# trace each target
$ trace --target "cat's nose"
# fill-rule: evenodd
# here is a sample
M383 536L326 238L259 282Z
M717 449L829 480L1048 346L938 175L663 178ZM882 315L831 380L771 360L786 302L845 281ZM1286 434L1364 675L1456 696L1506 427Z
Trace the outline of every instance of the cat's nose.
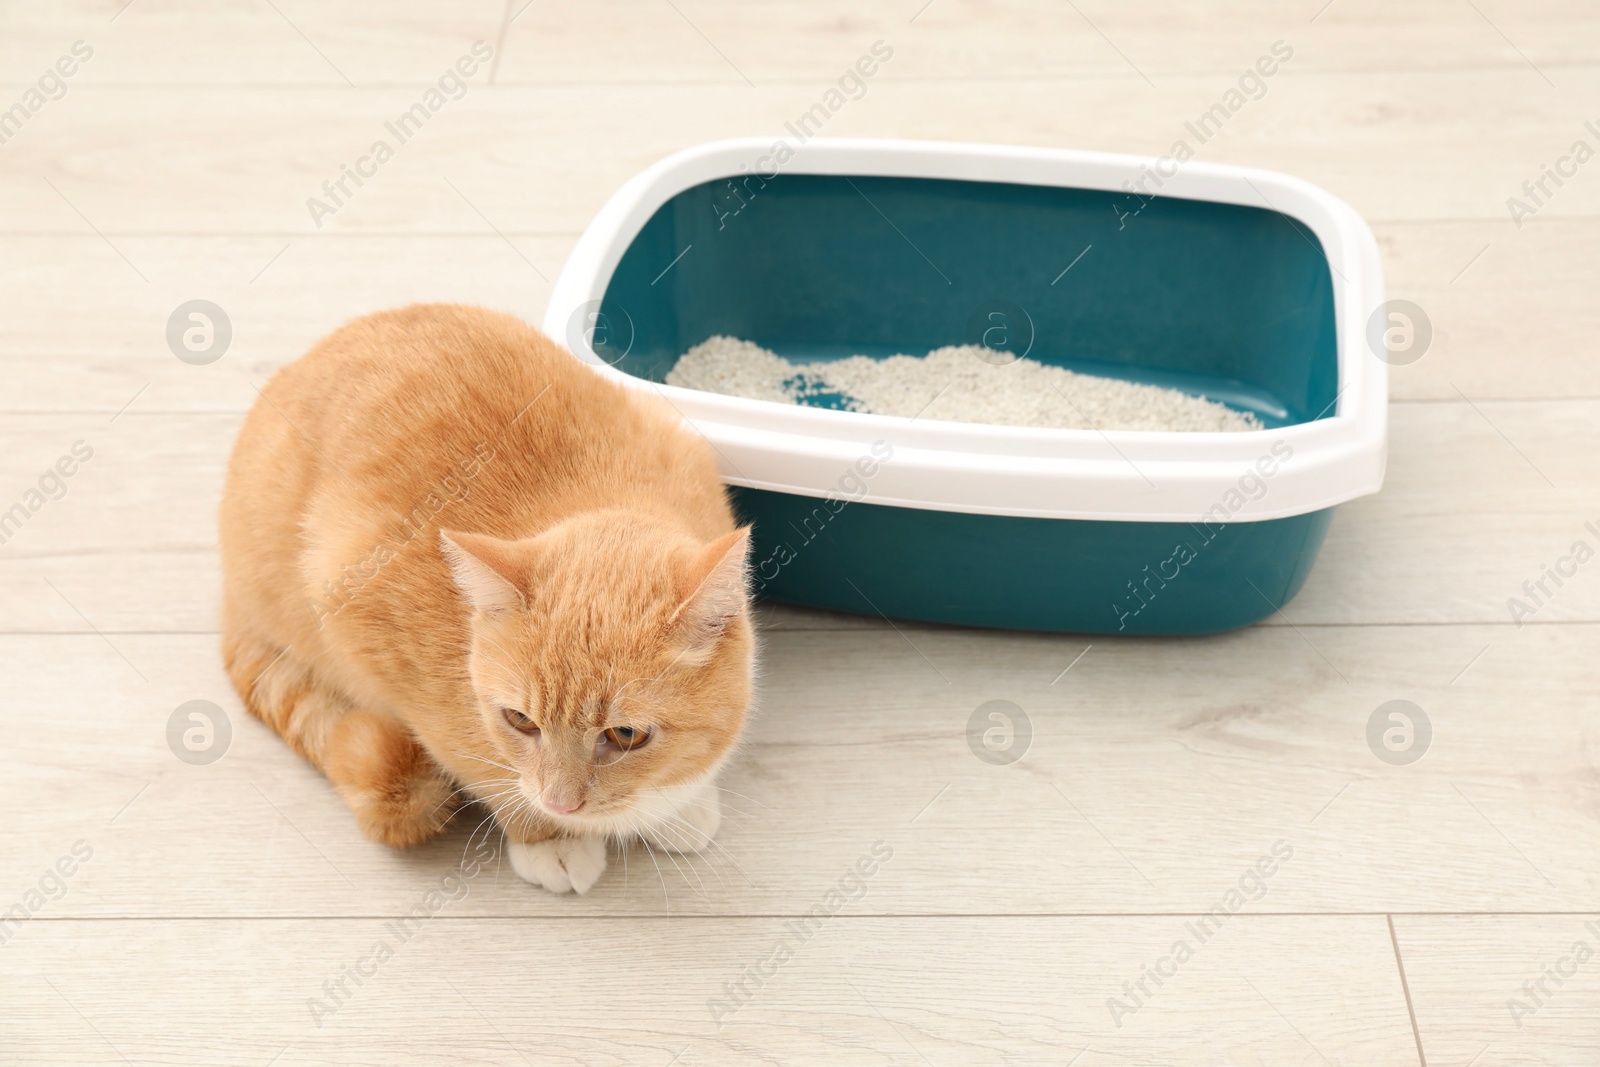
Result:
M584 803L583 798L565 799L557 797L548 796L542 799L542 804L550 811L559 814L569 814L578 810Z

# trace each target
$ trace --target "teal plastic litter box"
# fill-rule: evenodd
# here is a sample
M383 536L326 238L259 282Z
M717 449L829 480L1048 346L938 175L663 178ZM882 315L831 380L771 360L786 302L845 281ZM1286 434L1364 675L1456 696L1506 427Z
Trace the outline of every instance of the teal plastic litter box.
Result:
M1337 504L1380 489L1386 448L1386 366L1367 348L1366 321L1384 300L1376 242L1350 207L1309 183L1267 171L1094 153L961 144L817 139L800 144L741 138L673 154L622 186L583 235L554 288L544 328L602 373L665 397L712 443L740 514L755 526L754 584L763 597L839 611L976 626L1093 633L1186 634L1230 630L1272 615L1304 585ZM666 386L663 379L683 351L717 333L752 340L796 362L922 352L947 344L984 343L999 362L1020 356L1106 376L1175 387L1257 413L1266 428L1227 434L1038 429L900 418L758 401Z

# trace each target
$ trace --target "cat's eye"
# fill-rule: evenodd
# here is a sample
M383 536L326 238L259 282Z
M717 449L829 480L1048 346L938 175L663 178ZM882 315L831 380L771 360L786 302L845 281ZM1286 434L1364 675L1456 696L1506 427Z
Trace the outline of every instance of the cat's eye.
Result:
M506 707L501 709L503 716L509 725L520 732L536 737L540 734L539 728L532 719L516 709Z
M604 735L606 740L620 749L626 751L638 748L648 742L652 736L649 728L641 726L618 726L607 729Z

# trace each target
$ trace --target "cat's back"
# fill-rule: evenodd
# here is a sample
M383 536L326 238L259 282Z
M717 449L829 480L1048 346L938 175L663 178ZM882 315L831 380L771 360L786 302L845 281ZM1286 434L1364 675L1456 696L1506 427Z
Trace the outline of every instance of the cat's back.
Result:
M665 402L605 379L557 344L511 315L463 305L423 304L366 316L343 325L273 377L250 414L233 457L228 497L253 493L256 506L240 504L242 510L298 514L300 528L314 531L320 518L347 527L409 514L421 501L451 499L451 519L464 527L521 536L564 511L589 507L646 504L679 514L690 528L709 538L729 528L731 517L709 449Z
M621 415L617 386L600 378L551 341L511 315L465 305L421 304L356 318L325 337L305 355L279 372L263 391L269 402L307 414L308 431L334 445L357 443L357 439L388 444L400 438L417 444L416 431L463 426L487 430L517 417L532 399L549 390L558 393L575 418L605 418L606 410Z

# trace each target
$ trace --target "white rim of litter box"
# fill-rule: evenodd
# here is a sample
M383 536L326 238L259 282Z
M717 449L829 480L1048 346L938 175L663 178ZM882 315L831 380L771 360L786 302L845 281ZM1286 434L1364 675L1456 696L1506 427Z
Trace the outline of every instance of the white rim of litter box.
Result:
M844 412L739 398L648 382L606 366L569 322L603 296L624 251L657 209L684 189L761 166L770 178L773 152L781 142L794 154L779 173L941 178L1122 191L1159 162L1152 158L1070 150L900 140L819 138L800 143L740 137L675 152L629 180L610 198L581 237L552 289L543 330L609 378L664 398L714 447L726 483L813 497L832 496L894 506L980 514L1111 521L1258 521L1315 512L1380 490L1386 459L1387 366L1366 347L1367 319L1384 300L1377 242L1360 216L1344 202L1308 182L1270 171L1198 162L1185 163L1157 189L1158 195L1270 208L1300 221L1319 238L1331 269L1335 306L1339 389L1334 417L1277 429L1236 432L1093 431L997 426ZM846 477L865 456L867 470L865 495ZM877 464L871 448L880 440L893 448L892 458ZM1274 447L1293 455L1275 463ZM1063 248L1063 264L1080 250Z

